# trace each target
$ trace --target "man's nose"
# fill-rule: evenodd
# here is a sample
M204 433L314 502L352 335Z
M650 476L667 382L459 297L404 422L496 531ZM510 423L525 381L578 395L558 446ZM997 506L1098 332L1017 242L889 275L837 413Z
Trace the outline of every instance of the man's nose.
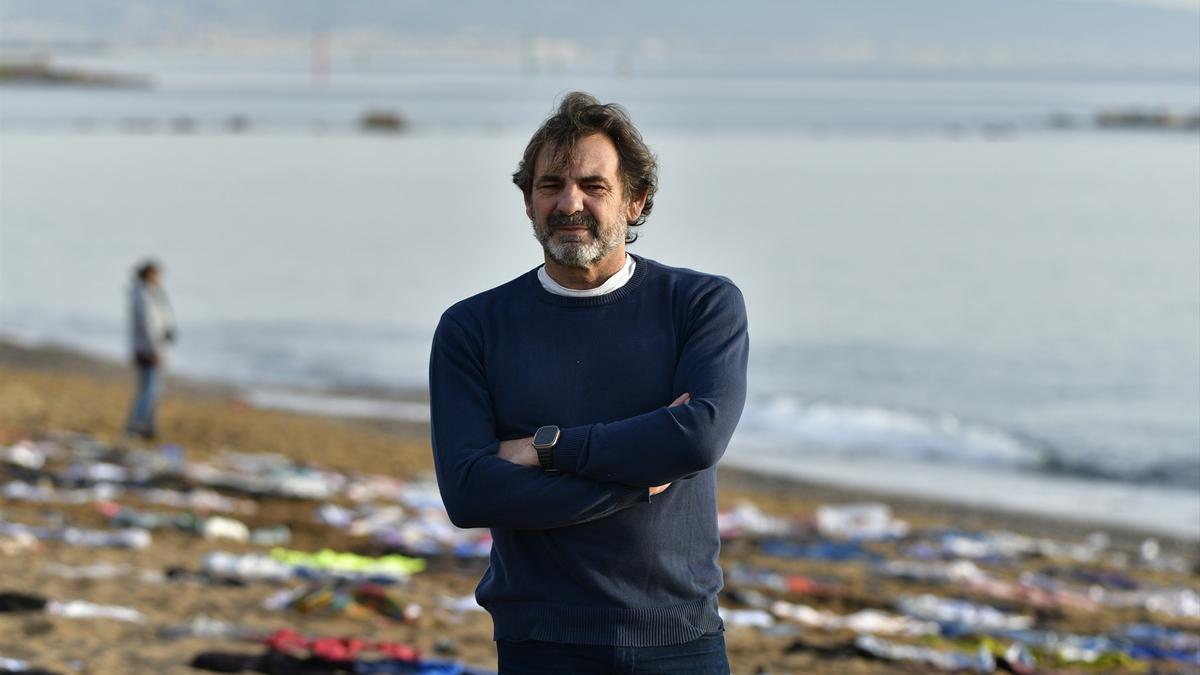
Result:
M577 186L571 185L567 185L560 191L555 208L555 212L565 215L571 215L583 211L583 192Z

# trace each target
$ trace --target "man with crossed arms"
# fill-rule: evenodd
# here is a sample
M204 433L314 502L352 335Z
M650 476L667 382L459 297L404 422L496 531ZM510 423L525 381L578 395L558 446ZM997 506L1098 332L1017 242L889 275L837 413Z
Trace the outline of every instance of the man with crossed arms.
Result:
M477 588L477 600L492 615L501 673L729 672L716 596L722 587L716 514L716 468L741 414L746 394L747 324L742 293L727 279L667 265L625 252L652 209L657 183L656 162L623 108L577 92L564 97L558 109L533 136L513 177L544 253L544 264L501 286L459 302L444 313L435 334L430 367L433 450L439 486L452 522L461 527L490 527L494 540L490 565Z

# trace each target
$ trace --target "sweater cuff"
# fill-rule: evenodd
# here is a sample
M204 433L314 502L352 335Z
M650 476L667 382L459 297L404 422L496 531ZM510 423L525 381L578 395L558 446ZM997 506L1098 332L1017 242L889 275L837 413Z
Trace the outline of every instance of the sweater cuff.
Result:
M589 433L589 426L580 426L561 429L559 441L554 447L554 465L557 470L568 473L577 473L580 466L583 454L586 446Z
M621 486L625 489L626 493L620 505L624 506L642 503L651 503L651 498L648 488Z

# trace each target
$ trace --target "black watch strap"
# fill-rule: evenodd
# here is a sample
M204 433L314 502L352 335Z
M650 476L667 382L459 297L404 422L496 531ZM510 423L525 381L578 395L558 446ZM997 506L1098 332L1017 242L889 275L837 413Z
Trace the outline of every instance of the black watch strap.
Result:
M548 447L544 447L536 448L539 463L542 468L547 471L557 471L554 462L554 449L552 445Z

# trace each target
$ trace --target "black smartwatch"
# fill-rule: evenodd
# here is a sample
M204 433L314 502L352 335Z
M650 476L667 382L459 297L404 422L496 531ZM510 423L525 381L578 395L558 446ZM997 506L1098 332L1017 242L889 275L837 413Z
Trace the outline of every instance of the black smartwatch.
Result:
M539 428L534 434L532 444L537 453L539 464L545 470L551 472L557 471L554 461L554 449L560 437L560 428L554 425L547 425Z

